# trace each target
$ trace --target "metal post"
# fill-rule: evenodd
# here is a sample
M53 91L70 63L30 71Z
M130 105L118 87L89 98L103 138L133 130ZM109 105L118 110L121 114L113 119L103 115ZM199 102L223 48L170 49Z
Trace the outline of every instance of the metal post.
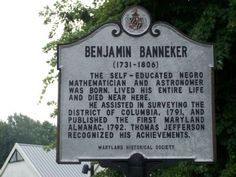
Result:
M147 173L146 175L146 168L143 156L139 154L135 154L133 155L132 155L128 162L128 176L126 177L146 177Z
M126 160L105 160L99 161L99 163L102 167L107 168L111 168L122 171L125 177L149 177L151 171L157 168L162 168L170 166L175 164L176 162L176 160L154 160L146 159L140 154L136 153L131 156L130 159Z

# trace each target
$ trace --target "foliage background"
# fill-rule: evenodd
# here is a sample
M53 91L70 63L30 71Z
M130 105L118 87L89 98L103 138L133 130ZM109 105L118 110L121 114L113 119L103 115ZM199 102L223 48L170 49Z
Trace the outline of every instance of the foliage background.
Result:
M170 168L156 171L152 176L169 177L236 177L236 82L236 4L236 0L167 0L105 0L103 1L95 0L93 7L85 7L77 0L59 0L51 7L46 7L40 14L44 19L44 23L51 26L51 30L49 36L51 40L43 49L45 53L49 53L53 56L48 60L48 64L52 67L44 81L44 87L41 98L49 85L57 79L56 62L56 50L57 44L71 42L87 34L99 26L108 22L119 21L122 13L126 8L132 5L140 5L147 9L150 13L153 21L165 21L171 24L191 38L198 41L214 43L216 63L215 78L215 97L216 125L217 147L217 163L205 165L194 164L187 162L181 162ZM108 171L96 176L110 176ZM54 36L59 33L60 38ZM52 116L56 116L56 110ZM51 102L48 104L55 104L55 102ZM61 28L62 33L59 32Z
M48 145L54 142L56 137L56 127L49 123L50 122L45 121L41 123L21 114L15 114L13 115L8 117L8 121L6 122L0 121L0 169L13 147L16 142L18 143L33 144L44 145Z

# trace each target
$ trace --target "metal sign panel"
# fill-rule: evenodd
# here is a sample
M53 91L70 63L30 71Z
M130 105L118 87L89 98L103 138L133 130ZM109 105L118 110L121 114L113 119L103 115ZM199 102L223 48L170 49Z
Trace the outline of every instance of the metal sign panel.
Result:
M57 157L58 163L76 163L80 160L117 159L128 159L133 153L139 153L148 159L191 159L197 162L214 162L214 143L213 76L214 59L213 52L213 45L198 43L186 37L169 25L161 22L152 24L148 14L142 7L133 7L125 12L121 20L121 25L113 23L104 25L86 37L76 42L58 46L58 67L60 71L59 90L58 148Z

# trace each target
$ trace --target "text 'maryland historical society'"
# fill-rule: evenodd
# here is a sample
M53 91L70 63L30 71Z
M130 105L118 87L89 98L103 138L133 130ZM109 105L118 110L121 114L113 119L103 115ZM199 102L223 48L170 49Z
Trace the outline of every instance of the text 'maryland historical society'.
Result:
M214 122L213 111L213 69L214 65L213 46L193 41L181 34L177 30L165 23L158 23L150 24L150 18L147 12L141 7L132 7L126 11L122 17L121 24L110 23L102 26L85 38L71 44L59 45L58 50L58 67L60 71L59 94L59 138L57 159L59 163L75 162L82 160L111 159L128 159L133 153L139 153L148 159L191 159L197 162L214 162L214 138L213 129Z

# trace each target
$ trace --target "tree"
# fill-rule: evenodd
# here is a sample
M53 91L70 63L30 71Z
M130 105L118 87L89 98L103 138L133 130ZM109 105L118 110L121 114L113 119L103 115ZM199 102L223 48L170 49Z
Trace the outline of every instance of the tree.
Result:
M0 150L1 148L0 155L0 168L3 165L4 161L9 153L9 147L11 146L11 142L10 139L12 139L12 135L11 131L12 129L6 124L8 123L2 122L0 120Z
M41 123L21 114L14 114L13 116L9 116L7 122L4 122L0 121L0 145L1 149L0 154L0 166L2 166L5 160L15 143L37 144L42 145L48 145L55 141L55 126L46 121L42 123Z
M57 78L56 63L56 48L57 44L71 42L87 34L102 24L113 21L119 20L124 9L132 5L140 5L146 8L151 14L153 21L166 21L175 26L181 31L191 38L195 40L214 43L215 47L216 69L215 74L215 93L216 123L217 145L217 152L218 158L217 163L210 165L196 165L186 162L180 163L176 166L167 170L160 170L155 172L160 176L174 176L184 176L231 177L236 176L236 127L234 126L236 123L236 74L235 70L236 64L236 0L227 0L223 1L213 0L206 1L188 0L177 1L173 0L117 0L106 0L102 3L101 1L94 1L94 8L85 7L78 1L64 0L60 0L55 3L53 7L47 7L39 14L45 18L44 23L52 25L52 29L48 37L52 39L43 49L46 54L51 52L55 55L47 61L52 68L44 80L44 88L42 94L46 91L47 86L54 82ZM62 27L63 31L59 39L53 38L57 31L58 26Z

